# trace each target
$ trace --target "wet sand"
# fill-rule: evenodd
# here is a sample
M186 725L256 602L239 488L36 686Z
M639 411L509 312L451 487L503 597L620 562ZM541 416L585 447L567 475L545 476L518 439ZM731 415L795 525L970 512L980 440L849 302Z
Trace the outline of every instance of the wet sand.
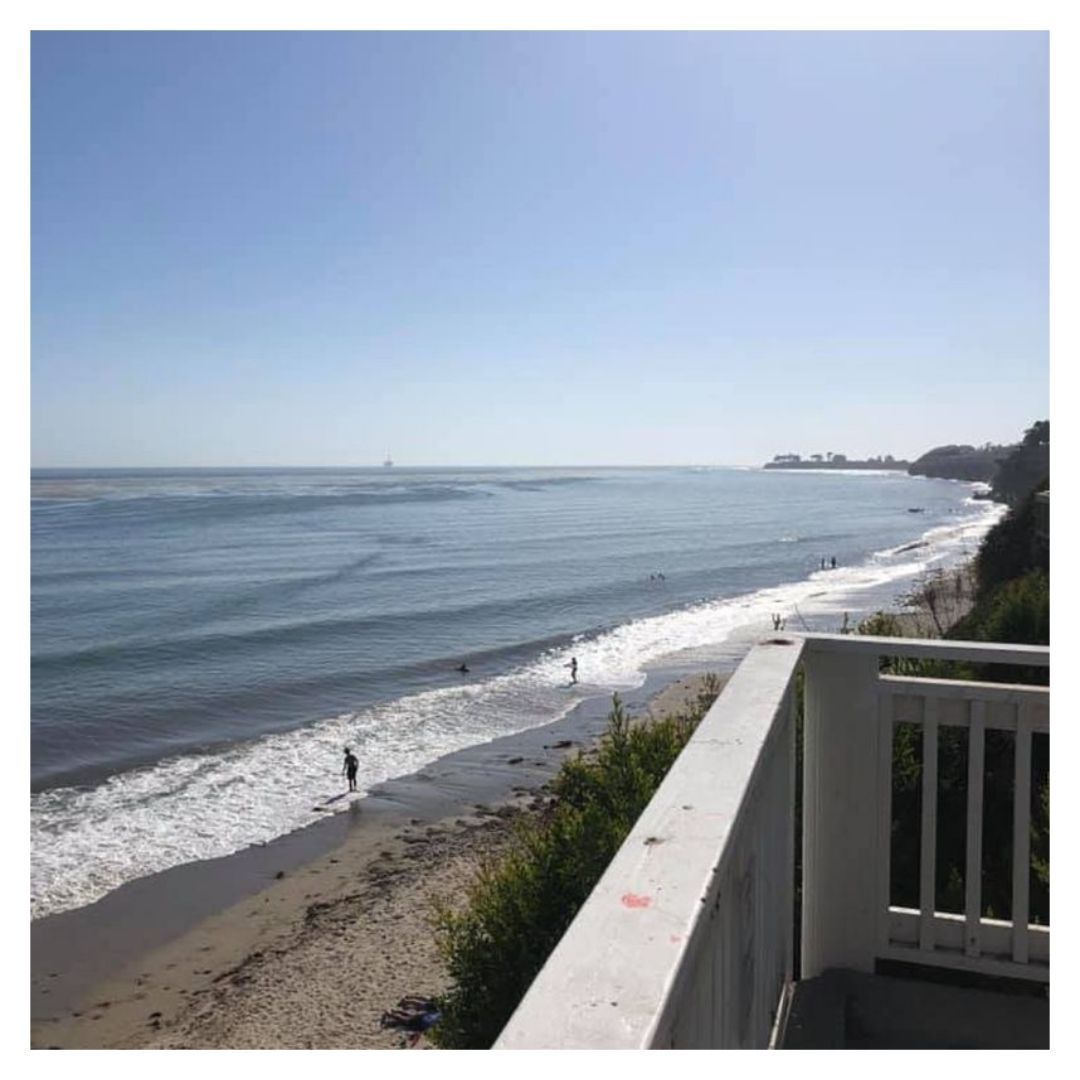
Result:
M386 783L348 810L272 843L217 860L185 866L125 885L94 905L32 922L32 1046L40 1048L394 1048L401 1044L400 1033L380 1028L379 1017L407 994L435 995L448 985L430 925L435 903L459 904L478 867L507 847L516 821L544 806L543 788L565 756L588 748L605 729L609 697L588 700L562 721L444 757L415 775ZM659 714L678 709L699 684L701 676L655 672L641 689L622 696L635 715Z

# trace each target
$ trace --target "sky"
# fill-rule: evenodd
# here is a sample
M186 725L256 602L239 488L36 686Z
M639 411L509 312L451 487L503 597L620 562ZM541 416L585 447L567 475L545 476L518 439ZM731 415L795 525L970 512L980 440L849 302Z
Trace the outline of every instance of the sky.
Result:
M1014 442L1032 421L1048 416L1048 47L1045 33L579 33L34 33L31 62L31 437L33 466L376 465L389 453L399 465L758 464L781 452L915 455L944 442Z

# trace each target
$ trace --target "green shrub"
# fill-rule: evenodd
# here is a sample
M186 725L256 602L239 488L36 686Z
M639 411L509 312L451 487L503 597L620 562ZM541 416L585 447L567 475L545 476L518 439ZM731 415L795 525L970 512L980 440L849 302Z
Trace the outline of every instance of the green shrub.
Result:
M1036 569L1049 573L1049 556L1047 546L1039 542L1035 498L1035 492L1031 492L1027 497L1007 513L984 537L975 559L975 564L980 596L984 596L998 586Z
M460 912L443 905L436 910L435 925L439 948L452 981L452 988L439 1000L443 1018L431 1033L440 1048L486 1048L492 1044L611 860L719 690L719 682L711 675L698 699L683 714L639 724L632 724L616 694L605 734L595 754L566 761L551 786L557 802L547 815L520 825L512 848L499 862L484 867L468 890L467 907Z
M973 610L959 622L949 636L961 639L1004 642L1018 644L1049 644L1049 580L1045 571L1037 569L1005 582L988 591L981 597Z

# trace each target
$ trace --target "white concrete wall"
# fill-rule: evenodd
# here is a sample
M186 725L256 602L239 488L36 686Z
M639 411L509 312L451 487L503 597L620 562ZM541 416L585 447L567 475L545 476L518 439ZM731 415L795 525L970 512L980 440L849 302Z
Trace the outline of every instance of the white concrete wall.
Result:
M495 1048L765 1047L779 1002L791 974L793 923L793 828L794 782L793 675L803 646L790 637L782 643L758 645L739 668L679 758L497 1041Z

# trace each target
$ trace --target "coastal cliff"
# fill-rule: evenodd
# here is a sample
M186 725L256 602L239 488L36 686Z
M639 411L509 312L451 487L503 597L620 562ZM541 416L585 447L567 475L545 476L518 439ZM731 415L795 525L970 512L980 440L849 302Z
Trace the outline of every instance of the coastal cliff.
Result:
M987 445L979 448L969 445L950 445L933 448L913 462L908 469L909 475L984 482L990 482L994 477L999 461L1012 448L1005 446Z
M908 469L909 474L941 478L984 482L992 485L989 497L995 501L1015 505L1049 479L1049 420L1036 422L1026 431L1020 443L1008 445L987 444L978 448L968 445L947 445L934 448L917 459Z

